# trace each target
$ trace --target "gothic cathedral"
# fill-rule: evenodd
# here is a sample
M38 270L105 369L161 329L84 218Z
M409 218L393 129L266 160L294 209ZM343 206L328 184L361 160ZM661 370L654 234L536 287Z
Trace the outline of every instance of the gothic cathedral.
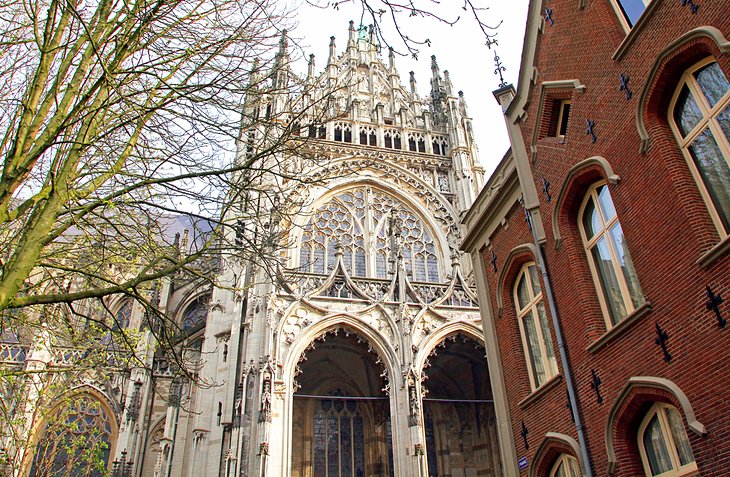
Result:
M192 353L200 353L199 382L171 379L168 366L155 362L153 375L137 375L138 415L114 426L111 458L134 460L135 474L145 477L247 476L252 477L501 476L495 417L480 316L469 262L459 251L461 215L470 207L484 181L465 101L432 56L431 93L419 97L413 72L407 88L402 85L392 51L384 61L371 32L350 24L346 49L338 55L333 36L325 69L316 75L312 56L306 79L291 73L285 35L270 73L264 73L258 96L247 101L245 114L288 117L289 123L301 124L302 153L317 160L305 160L290 152L269 166L277 179L258 178L259 202L268 200L272 228L279 230L281 266L273 280L271 270L251 262L230 260L213 290L171 277L160 290L160 308L178 317ZM239 160L266 140L268 132L243 126ZM306 93L295 98L289 85L309 85ZM321 102L321 122L305 107ZM287 190L284 196L271 197L266 190ZM268 181L284 181L286 187L274 188ZM296 213L286 212L291 203L298 206ZM250 196L240 206L251 206Z

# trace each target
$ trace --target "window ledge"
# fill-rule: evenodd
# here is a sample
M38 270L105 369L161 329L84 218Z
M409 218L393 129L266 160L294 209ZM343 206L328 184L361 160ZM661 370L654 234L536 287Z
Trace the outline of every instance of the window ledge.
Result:
M545 136L547 137L540 138L537 143L538 146L555 146L566 147L566 142L565 137L551 136Z
M518 406L523 409L527 407L539 399L546 394L552 389L558 385L562 380L562 375L558 373L540 386L540 387L536 389L528 396L518 403Z
M605 333L599 338L588 346L586 350L591 353L594 354L621 335L635 323L652 311L652 303L646 300L641 306L634 310L634 312L629 315L620 322Z
M696 263L700 266L704 268L708 268L710 266L716 261L727 254L730 250L730 235L724 238L717 244L699 258Z
M630 48L635 41L637 37L643 29L651 16L654 9L656 9L661 2L661 0L652 0L648 5L637 22L628 33L625 38L613 54L612 59L616 61L620 61Z

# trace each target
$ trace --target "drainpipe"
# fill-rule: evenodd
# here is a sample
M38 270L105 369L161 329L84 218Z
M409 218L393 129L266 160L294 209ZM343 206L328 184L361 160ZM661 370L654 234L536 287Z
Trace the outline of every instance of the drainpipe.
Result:
M547 298L551 314L557 342L563 367L571 410L577 433L582 460L585 465L584 473L586 477L593 477L592 464L589 453L583 424L580 416L578 399L572 375L571 368L568 358L566 345L563 336L550 278L548 274L546 262L536 229L533 225L532 221L533 217L529 210L526 216L532 233L537 256L538 263L542 276L545 289L545 294Z

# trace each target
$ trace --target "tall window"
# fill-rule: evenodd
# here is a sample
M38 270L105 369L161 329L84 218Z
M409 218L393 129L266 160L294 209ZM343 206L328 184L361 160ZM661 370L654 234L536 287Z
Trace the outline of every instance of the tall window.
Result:
M567 454L561 454L553 466L550 473L550 477L581 477L579 464L576 458Z
M181 328L184 333L191 334L199 330L205 326L207 320L209 296L205 296L197 299L185 309L182 315L182 319Z
M340 192L318 208L308 224L304 226L299 254L300 270L320 274L329 273L335 265L336 258L335 253L338 244L342 247L344 267L355 277L387 278L388 266L392 246L395 242L402 252L406 268L414 281L435 282L439 280L438 261L434 236L420 217L397 199L377 189L361 186ZM391 224L393 211L397 220Z
M101 477L108 465L113 435L112 418L100 401L87 394L82 394L62 399L62 403L48 417L45 427L38 442L29 477L59 477L66 476Z
M670 107L670 123L707 205L711 215L723 238L730 233L730 141L730 84L717 63L710 58L702 61L685 72L676 91Z
M662 403L658 403L653 405L642 422L638 434L638 442L645 473L648 477L668 477L681 476L696 471L697 467L688 438L685 431L681 415L675 407Z
M118 309L115 316L115 320L112 324L112 330L116 331L116 330L128 328L130 324L133 308L133 303L134 303L132 299L125 299L122 304Z
M313 428L313 459L314 475L324 477L337 477L346 476L353 477L365 475L364 422L356 401L339 399L332 400L326 399L321 401L321 408L314 413Z
M644 300L625 238L606 184L597 184L590 189L581 207L580 218L583 239L596 285L599 290L599 296L609 327L615 325L642 304Z
M532 388L536 389L557 373L557 364L552 345L551 336L546 313L542 298L542 294L535 264L529 262L521 270L515 286L514 294L525 355Z

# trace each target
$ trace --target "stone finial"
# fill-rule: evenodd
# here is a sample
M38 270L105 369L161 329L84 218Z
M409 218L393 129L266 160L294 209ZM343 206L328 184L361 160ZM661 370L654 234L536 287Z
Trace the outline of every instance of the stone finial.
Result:
M335 36L330 36L329 50L328 65L334 64L336 60L336 51L335 40Z
M314 59L315 57L314 53L309 55L308 66L308 70L307 79L313 79L314 74L315 70L315 63Z
M414 70L409 72L410 77L409 81L410 85L410 89L411 93L415 95L416 93L416 82Z
M356 48L357 36L357 32L354 26L354 21L350 20L349 22L348 33L348 43L347 47L348 49L352 48Z

